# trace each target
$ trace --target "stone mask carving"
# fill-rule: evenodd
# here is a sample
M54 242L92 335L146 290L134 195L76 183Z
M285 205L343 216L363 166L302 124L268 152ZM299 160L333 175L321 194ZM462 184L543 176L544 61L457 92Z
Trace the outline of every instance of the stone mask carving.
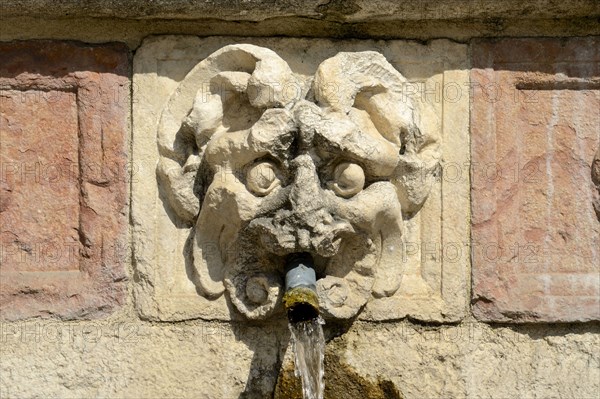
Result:
M251 45L230 45L217 51L198 64L185 78L164 109L158 131L160 159L158 177L166 200L178 217L194 227L190 255L193 261L192 277L200 294L208 298L216 298L225 292L238 310L250 319L264 319L281 310L284 256L296 252L310 252L315 258L320 305L325 318L350 318L356 315L370 298L392 296L401 284L404 220L415 214L426 199L438 169L438 141L419 128L419 122L409 98L403 95L404 77L377 52L341 53L322 62L313 77L308 78L292 71L286 62L271 50Z

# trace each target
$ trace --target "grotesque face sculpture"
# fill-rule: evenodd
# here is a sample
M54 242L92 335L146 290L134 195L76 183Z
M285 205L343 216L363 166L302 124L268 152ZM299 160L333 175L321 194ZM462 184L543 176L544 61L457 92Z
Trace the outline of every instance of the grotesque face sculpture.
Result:
M169 101L162 116L158 134L161 159L157 172L167 201L179 218L193 226L193 240L190 253L194 271L192 278L201 295L211 299L226 294L239 312L251 319L264 319L280 311L284 279L284 257L290 253L309 252L315 260L319 301L325 318L350 318L356 315L371 297L392 296L401 284L404 221L418 211L426 198L438 168L438 142L420 129L416 113L408 97L403 95L404 77L377 52L341 53L322 62L312 77L295 74L279 56L270 50L252 45L232 45L215 52L192 70Z

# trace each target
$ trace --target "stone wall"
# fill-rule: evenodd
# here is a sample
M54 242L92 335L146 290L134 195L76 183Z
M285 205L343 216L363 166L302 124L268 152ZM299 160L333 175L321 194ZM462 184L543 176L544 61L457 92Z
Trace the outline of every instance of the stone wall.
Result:
M355 233L362 214L386 215L373 239L365 233L339 252L342 261L357 258L358 272L320 265L322 272L350 283L360 293L322 295L327 315L326 398L597 398L600 385L600 7L596 1L429 1L277 2L269 1L193 3L176 1L146 3L130 0L97 2L5 1L0 12L0 240L0 397L217 398L300 398L299 382L293 375L290 335L276 295L270 311L252 313L244 299L236 302L236 278L211 267L214 258L253 262L253 240L223 249L221 234L238 237L236 229L261 202L240 192L258 190L233 170L210 178L222 179L218 196L200 188L196 157L211 153L211 170L223 171L215 159L239 160L246 138L228 149L194 147L180 137L202 126L181 121L196 106L199 120L212 122L203 105L192 105L200 85L218 76L237 93L248 94L252 105L262 101L247 88L284 87L276 74L283 70L301 90L303 100L285 109L314 112L313 119L297 118L298 129L326 130L327 120L345 115L329 133L369 115L373 123L359 126L387 137L376 144L346 135L344 151L362 154L364 197L323 183L322 192L331 204L359 203L351 212L337 204L330 212L347 215ZM316 79L332 79L341 105L345 87L370 87L365 102L382 93L384 100L353 105L342 113L327 94L313 94ZM406 121L393 118L411 108L406 120L425 137L413 148L394 141L384 124L397 128ZM387 162L389 141L403 166L400 175L382 176L366 166L369 162ZM356 254L367 241L382 247L372 265ZM346 51L342 73L320 66ZM231 118L255 115L243 102L234 102ZM360 69L347 59L369 59L360 78L343 81ZM278 284L261 274L256 283L272 291ZM226 47L238 54L226 62L214 55ZM198 230L210 238L219 225L218 242L193 238ZM401 230L401 250L385 253ZM266 133L282 122L256 120ZM339 295L355 307L350 313L334 300ZM383 185L393 184L399 194L389 197ZM283 110L284 98L263 107ZM318 247L313 253L326 258L332 250ZM265 140L283 149L284 138ZM200 205L215 212L198 215ZM240 47L253 56L239 56ZM306 222L318 231L320 222ZM397 200L398 208L383 206Z

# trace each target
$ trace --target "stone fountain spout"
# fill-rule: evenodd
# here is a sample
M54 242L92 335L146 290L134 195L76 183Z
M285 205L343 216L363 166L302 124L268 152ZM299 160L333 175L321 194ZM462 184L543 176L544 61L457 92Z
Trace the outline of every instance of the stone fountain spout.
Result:
M316 277L313 259L309 253L295 253L286 256L285 275L285 293L283 299L283 303L290 323L295 323L312 320L318 318L319 314L319 307L316 284Z

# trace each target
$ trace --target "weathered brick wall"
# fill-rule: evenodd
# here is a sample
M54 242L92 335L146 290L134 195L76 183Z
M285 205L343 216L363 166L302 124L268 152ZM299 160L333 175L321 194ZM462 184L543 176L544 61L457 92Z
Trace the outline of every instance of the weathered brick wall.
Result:
M430 125L438 127L444 139L440 180L423 217L425 240L407 248L420 256L424 266L415 274L432 287L431 294L409 287L383 305L368 307L360 320L327 326L326 397L597 398L600 382L600 6L595 1L557 2L539 0L527 2L500 1L422 2L281 3L277 8L270 2L182 5L162 3L137 11L138 2L93 2L85 9L75 2L6 2L0 16L0 397L220 398L288 396L295 383L290 370L289 334L284 320L253 324L229 320L226 303L214 307L196 299L193 287L184 284L187 267L182 260L188 230L163 208L164 196L156 185L156 132L152 130L166 102L190 69L222 43L256 42L290 52L300 47L325 53L340 46L379 50L415 84L406 95L434 105ZM302 36L293 49L286 48L286 41L249 36ZM147 35L184 34L193 36L146 40ZM236 37L203 39L216 34ZM406 39L433 40L424 44Z

